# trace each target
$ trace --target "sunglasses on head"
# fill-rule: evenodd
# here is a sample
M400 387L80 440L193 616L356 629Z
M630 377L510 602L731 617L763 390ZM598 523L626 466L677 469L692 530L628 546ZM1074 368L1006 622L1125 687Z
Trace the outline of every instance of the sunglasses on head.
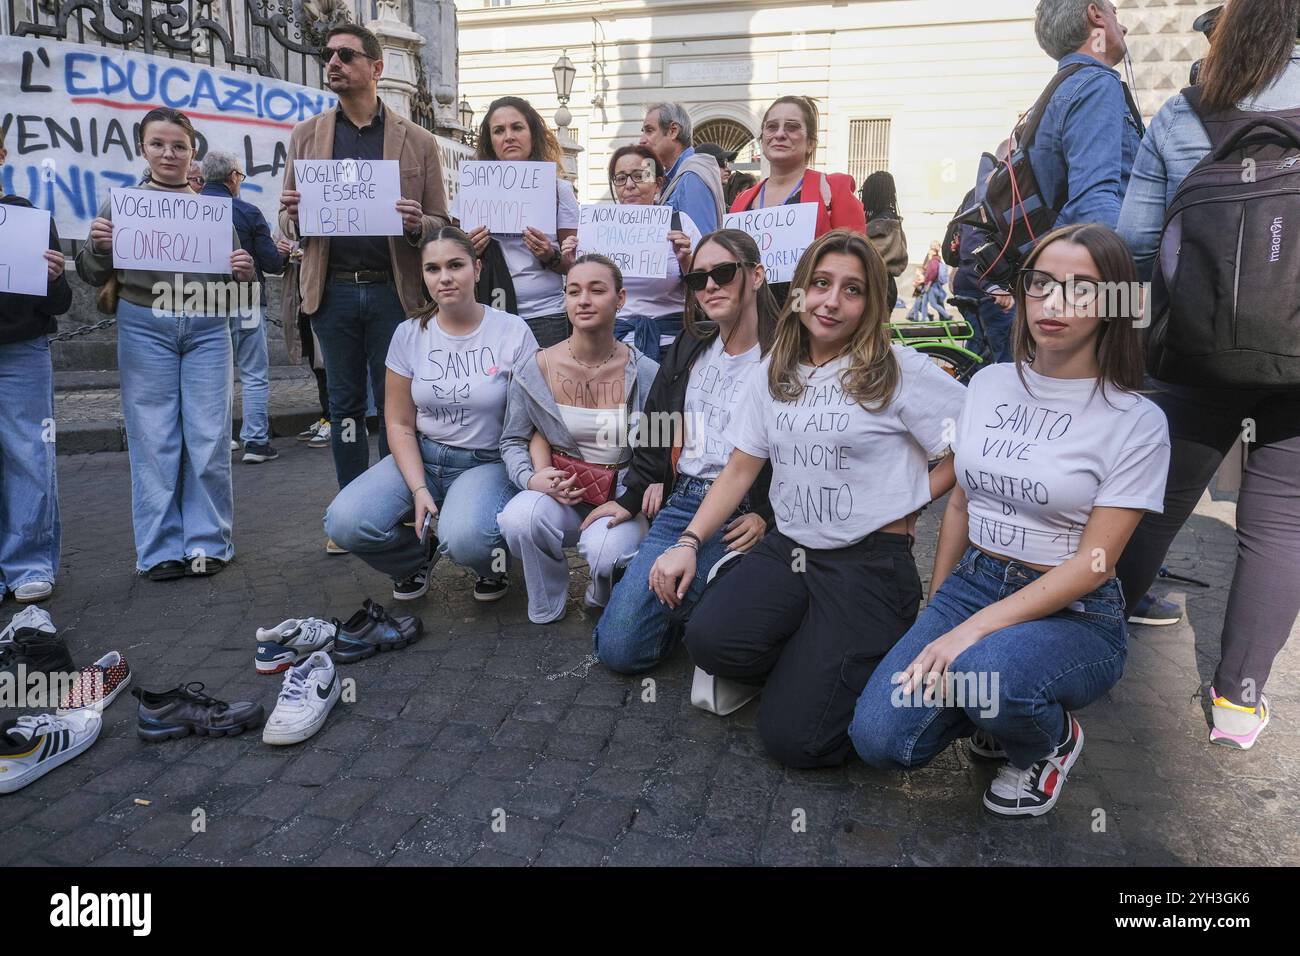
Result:
M321 49L319 55L322 62L327 65L336 54L344 65L349 65L358 57L364 57L368 59L377 59L367 54L349 47L333 48L327 46Z
M724 286L732 282L742 265L739 261L716 265L713 269L707 271L699 270L688 272L683 275L683 280L687 288L695 292L704 291L710 278L711 278L717 286Z

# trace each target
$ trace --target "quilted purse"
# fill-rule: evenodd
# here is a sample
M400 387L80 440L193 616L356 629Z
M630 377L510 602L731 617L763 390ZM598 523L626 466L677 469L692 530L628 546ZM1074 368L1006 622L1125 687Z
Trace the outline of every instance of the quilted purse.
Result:
M613 496L618 466L591 463L553 450L552 455L552 466L568 475L577 475L577 486L582 492L581 501L593 505L598 505L608 502Z

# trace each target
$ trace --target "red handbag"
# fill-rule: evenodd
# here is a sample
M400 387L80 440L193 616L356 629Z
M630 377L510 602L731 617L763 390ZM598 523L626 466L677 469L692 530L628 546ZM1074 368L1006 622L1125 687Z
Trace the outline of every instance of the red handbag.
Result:
M558 452L552 451L552 466L568 475L577 477L576 487L582 491L581 501L593 505L604 504L612 499L615 488L615 480L619 466L592 463Z

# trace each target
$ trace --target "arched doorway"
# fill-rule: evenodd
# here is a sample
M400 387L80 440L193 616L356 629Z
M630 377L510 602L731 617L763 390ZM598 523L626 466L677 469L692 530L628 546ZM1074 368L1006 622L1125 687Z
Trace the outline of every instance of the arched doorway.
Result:
M732 164L733 168L757 173L760 167L761 155L758 142L751 131L741 123L732 119L717 118L704 121L695 126L692 139L695 146L707 143L713 143L729 151L737 150L737 160Z

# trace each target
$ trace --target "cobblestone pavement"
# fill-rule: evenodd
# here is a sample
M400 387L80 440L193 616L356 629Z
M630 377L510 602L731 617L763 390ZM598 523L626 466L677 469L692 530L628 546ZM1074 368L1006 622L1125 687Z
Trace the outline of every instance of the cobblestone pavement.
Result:
M1133 629L1126 676L1108 697L1080 713L1088 744L1055 811L1040 819L1001 822L982 811L979 797L993 770L956 745L927 769L902 775L871 770L855 760L839 770L786 772L762 754L755 730L756 703L725 719L689 706L690 664L681 649L646 682L615 676L589 661L591 613L574 603L562 624L540 628L527 622L522 581L496 606L474 603L469 574L443 563L429 597L402 609L423 615L427 637L409 648L340 670L356 680L356 701L338 705L323 731L307 744L285 748L265 747L257 734L146 745L134 737L134 699L125 694L108 710L103 735L89 751L18 793L0 798L0 864L580 864L1300 864L1300 752L1294 730L1300 653L1294 640L1278 660L1269 689L1277 716L1257 747L1247 754L1208 746L1203 688L1211 672L1233 554L1232 503L1206 500L1176 543L1169 565L1217 583L1214 588L1171 592L1189 614L1178 627ZM223 699L251 698L272 707L281 681L253 672L254 629L294 616L347 616L367 594L389 604L385 581L354 558L326 556L319 517L334 489L329 453L286 442L277 463L235 467L237 560L214 579L155 584L133 576L126 455L71 455L59 459L65 541L64 568L50 610L80 665L115 647L127 653L139 685L156 690L197 679ZM921 523L917 560L927 573L936 529L933 509ZM18 609L11 600L0 609L0 623ZM581 595L582 574L575 570L573 596Z

